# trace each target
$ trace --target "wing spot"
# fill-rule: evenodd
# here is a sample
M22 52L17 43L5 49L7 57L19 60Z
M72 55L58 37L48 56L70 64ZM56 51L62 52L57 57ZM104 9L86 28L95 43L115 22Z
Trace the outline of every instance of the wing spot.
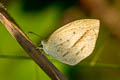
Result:
M61 51L59 50L58 48L57 52Z
M86 46L83 46L81 49L82 52Z
M63 58L64 57L69 54L69 52L65 52L67 53L63 54Z
M69 40L66 41L69 42Z
M73 32L73 34L76 34L76 32Z
M77 56L81 53L79 52L77 52L76 55Z
M80 51L76 53L76 57L77 56L81 53L79 52L82 52L86 46L83 46L80 50Z
M62 41L61 37L60 40L61 41Z

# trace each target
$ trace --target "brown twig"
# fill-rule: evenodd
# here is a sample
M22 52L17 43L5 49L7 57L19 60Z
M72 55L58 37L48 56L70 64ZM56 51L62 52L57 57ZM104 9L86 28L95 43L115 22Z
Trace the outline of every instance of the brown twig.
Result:
M66 79L58 70L44 55L40 52L32 42L25 34L16 23L9 15L7 12L4 8L4 7L0 5L0 20L5 26L10 33L18 42L22 47L32 58L48 75L49 76L50 76L52 80L66 80Z

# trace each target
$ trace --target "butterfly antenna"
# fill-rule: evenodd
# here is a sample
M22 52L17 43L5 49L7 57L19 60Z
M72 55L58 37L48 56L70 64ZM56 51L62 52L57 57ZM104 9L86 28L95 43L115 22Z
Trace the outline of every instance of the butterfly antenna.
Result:
M30 34L32 34L41 38L43 37L38 34L31 31L27 32Z

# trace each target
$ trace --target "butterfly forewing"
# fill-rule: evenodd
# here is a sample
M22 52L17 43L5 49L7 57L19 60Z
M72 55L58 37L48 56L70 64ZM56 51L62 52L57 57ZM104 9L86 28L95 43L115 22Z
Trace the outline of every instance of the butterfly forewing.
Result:
M74 65L78 63L85 58L91 54L95 46L96 40L98 35L99 29L99 20L93 19L82 19L84 20L79 20L69 23L66 25L62 27L57 30L49 37L47 42L42 41L44 51L50 55L54 57L58 60L62 62L70 65Z

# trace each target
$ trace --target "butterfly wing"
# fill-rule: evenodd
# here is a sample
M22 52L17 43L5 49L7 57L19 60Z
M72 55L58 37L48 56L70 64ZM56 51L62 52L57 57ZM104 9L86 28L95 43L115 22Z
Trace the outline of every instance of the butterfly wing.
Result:
M49 37L48 41L42 41L44 51L50 55L54 57L58 60L62 62L70 65L74 65L78 63L85 58L91 54L95 46L96 40L98 35L99 29L99 20L93 19L82 19L84 20L79 20L69 23L66 25L62 27L57 30Z

